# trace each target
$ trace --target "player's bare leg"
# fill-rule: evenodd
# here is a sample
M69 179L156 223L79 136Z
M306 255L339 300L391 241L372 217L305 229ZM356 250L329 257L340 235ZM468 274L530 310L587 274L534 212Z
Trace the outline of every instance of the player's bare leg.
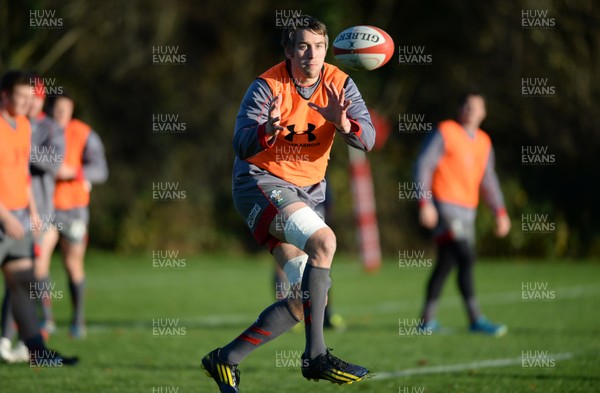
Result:
M34 267L34 271L35 275L38 280L48 277L50 268L52 254L58 242L59 234L56 228L52 227L52 228L45 232L39 244L39 253L35 260Z
M286 243L282 243L273 249L273 255L278 265L285 274L292 290L288 294L287 298L289 309L300 322L303 318L302 296L300 286L302 277L308 257L304 252L293 245Z

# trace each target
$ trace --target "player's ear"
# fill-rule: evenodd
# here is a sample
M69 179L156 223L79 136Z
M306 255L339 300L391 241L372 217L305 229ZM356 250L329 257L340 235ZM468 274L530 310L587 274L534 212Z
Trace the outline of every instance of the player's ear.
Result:
M285 51L286 59L287 59L291 60L293 57L293 50L290 48L285 48L284 53Z

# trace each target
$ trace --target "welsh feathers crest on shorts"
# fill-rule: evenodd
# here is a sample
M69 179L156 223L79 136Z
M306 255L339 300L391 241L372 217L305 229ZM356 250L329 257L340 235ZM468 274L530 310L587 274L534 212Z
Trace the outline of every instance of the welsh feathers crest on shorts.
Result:
M274 204L276 205L280 205L284 200L283 196L281 195L281 191L279 190L272 190L270 195L269 197Z

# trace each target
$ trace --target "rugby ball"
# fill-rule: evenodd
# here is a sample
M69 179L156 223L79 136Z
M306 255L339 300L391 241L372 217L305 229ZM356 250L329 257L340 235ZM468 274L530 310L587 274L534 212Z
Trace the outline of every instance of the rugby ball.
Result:
M335 39L333 43L333 52L334 56L338 62L347 67L356 70L373 70L381 67L389 61L393 55L394 51L394 43L390 35L381 29L373 26L361 25L348 28L340 33Z

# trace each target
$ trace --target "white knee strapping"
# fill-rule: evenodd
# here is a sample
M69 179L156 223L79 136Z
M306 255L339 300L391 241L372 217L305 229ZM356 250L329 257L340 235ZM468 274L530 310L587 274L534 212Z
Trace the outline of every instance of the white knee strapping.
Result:
M293 285L301 283L303 275L304 270L309 256L305 254L291 259L286 262L283 268L283 272L284 271L290 284Z
M318 230L327 226L323 220L309 207L305 207L294 212L284 224L284 233L287 242L296 246L303 251L307 241L310 237L313 234Z

